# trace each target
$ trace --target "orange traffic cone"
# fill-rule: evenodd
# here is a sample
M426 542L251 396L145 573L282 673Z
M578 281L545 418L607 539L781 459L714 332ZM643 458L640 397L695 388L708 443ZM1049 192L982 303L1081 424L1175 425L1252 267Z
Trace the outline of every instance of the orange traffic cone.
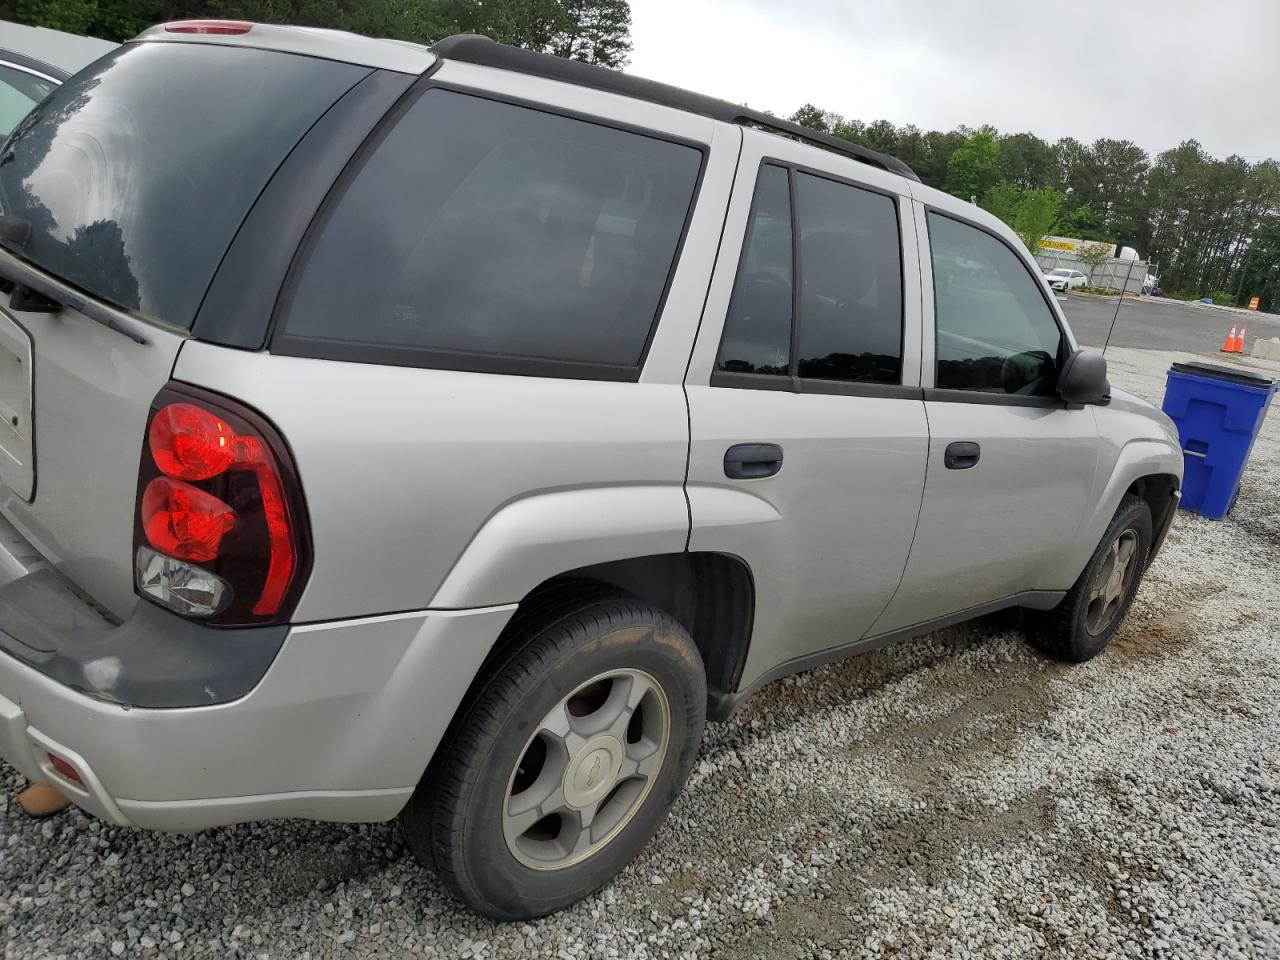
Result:
M1242 325L1238 336L1235 343L1235 353L1244 353L1244 341L1245 333L1247 329L1247 325Z
M1233 324L1219 352L1230 353L1235 352L1235 348L1236 326Z

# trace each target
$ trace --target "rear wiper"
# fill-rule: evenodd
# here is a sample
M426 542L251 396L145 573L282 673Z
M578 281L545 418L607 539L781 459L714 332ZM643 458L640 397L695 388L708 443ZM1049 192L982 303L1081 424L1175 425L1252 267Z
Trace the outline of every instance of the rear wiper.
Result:
M44 312L56 312L65 307L75 310L90 319L129 338L143 346L149 342L146 325L96 301L82 296L71 286L48 277L26 262L20 255L29 233L29 224L17 217L0 214L0 279L8 281L13 290L10 302L11 309Z

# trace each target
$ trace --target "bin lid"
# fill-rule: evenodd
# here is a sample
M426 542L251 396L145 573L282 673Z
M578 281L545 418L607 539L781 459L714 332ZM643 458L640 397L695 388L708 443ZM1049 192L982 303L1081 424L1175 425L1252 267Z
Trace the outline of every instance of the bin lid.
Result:
M1274 379L1236 368L1201 362L1175 362L1170 370L1200 377L1231 382L1256 388L1269 389L1277 385Z

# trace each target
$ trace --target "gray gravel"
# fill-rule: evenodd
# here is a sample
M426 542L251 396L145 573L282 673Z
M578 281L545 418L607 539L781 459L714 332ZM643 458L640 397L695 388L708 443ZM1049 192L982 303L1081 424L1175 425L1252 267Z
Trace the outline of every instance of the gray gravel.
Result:
M1088 665L1068 668L1038 657L1023 641L1013 613L955 628L772 685L728 724L712 726L692 781L657 840L611 888L561 915L534 924L495 926L457 909L431 876L415 867L394 825L351 827L290 822L250 825L181 838L108 827L77 812L43 823L27 822L9 797L22 779L0 763L0 920L7 958L56 956L722 958L931 957L1280 956L1280 511L1280 411L1274 411L1260 440L1236 512L1221 524L1183 514L1112 650ZM1110 355L1114 382L1158 401L1172 354L1115 349Z

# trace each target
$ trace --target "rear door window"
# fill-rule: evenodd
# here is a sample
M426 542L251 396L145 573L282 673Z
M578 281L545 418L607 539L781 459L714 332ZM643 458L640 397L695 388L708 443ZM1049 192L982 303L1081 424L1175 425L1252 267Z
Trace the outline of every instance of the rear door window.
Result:
M331 61L248 48L184 43L147 42L127 44L60 86L17 126L0 157L0 212L30 222L30 236L23 253L33 264L114 305L171 325L189 328L215 270L245 215L279 164L320 115L370 70Z
M901 384L904 320L901 245L897 206L891 197L852 185L769 163L761 168L716 367L717 373L759 374L792 378L785 386L796 389L799 379L812 382L802 389L823 391L823 383ZM740 381L735 386L777 388L777 381ZM793 336L797 344L796 357L790 355Z
M702 152L694 147L604 125L440 88L428 89L358 164L346 188L328 206L314 227L271 347L277 352L407 365L620 379L636 377L681 244L701 169Z
M798 375L803 379L890 384L901 382L903 323L901 248L896 205L889 196L808 174L795 174L801 287L798 347Z
M781 167L765 164L758 175L747 236L726 319L717 369L726 372L787 376L790 372L790 344L792 332L794 251L788 170Z

